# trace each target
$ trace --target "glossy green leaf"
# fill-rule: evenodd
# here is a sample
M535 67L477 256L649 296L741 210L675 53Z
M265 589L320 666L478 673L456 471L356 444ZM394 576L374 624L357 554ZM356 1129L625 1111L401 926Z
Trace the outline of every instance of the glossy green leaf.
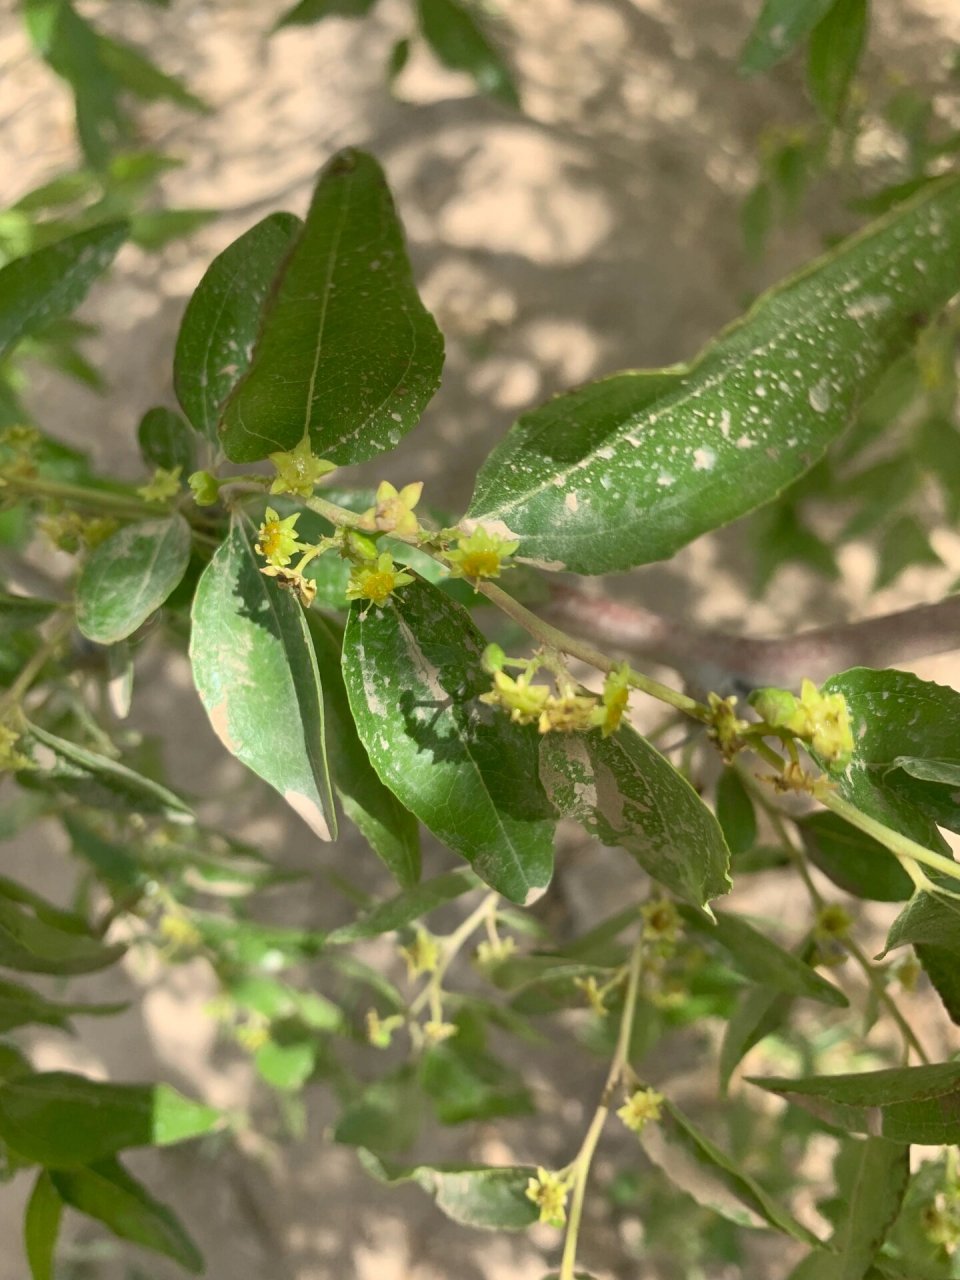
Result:
M0 359L23 339L32 336L51 322L70 313L82 301L93 282L109 266L128 233L126 222L111 222L83 231L16 259L0 269Z
M328 944L343 945L397 930L419 919L438 907L476 888L481 882L473 872L465 868L439 875L403 892L388 900L378 904L355 921L332 931L327 938Z
M826 692L842 692L850 709L855 747L854 757L846 770L834 778L841 795L874 818L937 850L944 846L935 824L950 825L950 812L957 812L948 790L915 778L893 765L902 756L934 760L960 760L960 692L926 681L908 672L854 668L830 679L822 686Z
M302 0L283 14L276 24L275 30L294 25L309 25L320 21L325 18L334 16L339 17L360 18L366 16L374 6L377 0Z
M50 1175L55 1188L63 1202L78 1211L103 1223L114 1235L169 1257L193 1275L203 1272L203 1259L196 1246L171 1210L157 1200L114 1159L104 1159L85 1168L53 1170Z
M950 177L931 187L759 299L743 319L723 331L692 364L662 371L621 373L573 391L522 417L483 465L470 508L469 517L520 540L519 555L549 567L591 574L621 570L667 557L705 531L716 528L771 500L812 466L849 421L860 400L916 334L917 318L941 307L960 286L960 178Z
M739 66L742 73L754 74L766 71L788 56L811 32L835 4L837 0L765 0L762 10L741 54Z
M217 736L231 753L277 790L322 840L336 833L336 820L325 755L323 696L313 647L301 607L293 597L260 572L262 564L253 550L254 529L244 517L238 517L200 579L193 604L190 652L195 684Z
M266 217L226 248L210 265L188 303L178 333L174 359L174 384L178 400L192 425L212 442L218 443L217 429L222 405L248 368L259 326L262 308L274 279L303 224L292 214L281 212Z
M890 929L882 955L896 948L910 944L929 944L953 953L960 960L960 901L952 898L921 891L915 894L897 917Z
M75 794L89 803L121 806L132 812L147 814L161 814L173 822L192 822L193 814L184 801L160 784L138 773L117 761L85 748L31 724L28 737L52 752L56 763L48 775L58 788Z
M188 425L178 413L161 406L149 409L143 416L138 427L138 440L143 459L152 466L172 470L180 466L182 479L186 479L196 467L196 443Z
M96 971L115 963L124 952L122 945L107 946L96 937L59 926L55 921L46 920L27 904L0 897L0 965L19 972L66 975Z
M510 106L519 106L519 100L512 76L504 60L491 43L474 17L469 4L459 0L417 0L418 19L424 37L439 61L449 68L469 74L482 92L498 98Z
M753 802L739 774L735 769L727 768L721 775L718 783L716 797L716 815L727 844L733 856L744 853L755 843L757 835L757 822Z
M525 1194L529 1179L536 1176L536 1169L527 1166L431 1165L404 1166L381 1160L371 1153L363 1150L361 1159L368 1172L386 1183L413 1181L434 1198L438 1208L448 1217L463 1225L480 1228L504 1230L523 1230L537 1220L538 1210Z
M718 911L714 922L710 922L700 912L684 907L681 912L687 930L713 942L729 954L735 968L754 982L769 986L788 994L810 998L837 1007L846 1007L849 1002L841 990L828 982L798 956L783 948L740 916Z
M836 121L841 115L847 100L850 86L857 69L866 39L869 17L869 0L834 0L833 4L811 32L808 57L807 78L812 98L828 121Z
M344 678L358 732L381 779L431 831L469 862L481 879L513 902L524 903L538 898L549 882L553 865L553 816L537 775L537 734L533 726L516 726L503 713L477 700L491 685L480 661L486 642L465 612L434 586L419 580L404 587L382 608L355 604L348 621L343 652Z
M47 1170L41 1170L37 1177L27 1206L24 1223L25 1250L30 1270L31 1280L54 1280L54 1258L62 1213L63 1203Z
M191 528L180 514L123 526L97 547L85 562L77 587L77 626L87 638L103 644L113 644L133 634L166 600L183 578L190 558Z
M66 1030L70 1028L70 1019L75 1016L109 1016L117 1014L128 1006L124 1004L110 1004L62 1003L49 1000L34 990L8 981L0 980L0 1033L4 1033L21 1026L36 1024L45 1024Z
M850 825L833 813L824 811L808 815L796 824L811 862L840 888L865 900L890 902L907 900L913 892L913 883L898 861L885 847Z
M148 1145L165 1146L205 1134L221 1124L220 1112L182 1096L168 1085L119 1085L91 1080L79 1075L60 1071L15 1077L0 1084L0 1137L22 1156L54 1168L89 1164L126 1148Z
M960 1025L960 968L955 947L942 947L928 943L918 943L915 948L917 958L935 990L951 1020L955 1025Z
M749 1082L775 1093L804 1108L831 1126L848 1132L863 1133L901 1143L932 1145L954 1143L960 1140L960 1063L939 1063L930 1065L790 1080L782 1078L751 1078Z
M563 816L574 817L605 845L623 847L653 878L685 900L699 906L729 890L729 853L717 820L691 786L651 745L631 728L625 726L605 740L598 731L574 735L545 735L540 748L541 776L552 803Z
M342 628L311 610L306 616L321 678L327 724L328 757L333 783L345 814L357 827L400 884L407 887L416 884L420 874L420 852L419 827L416 819L380 780L357 733L341 672Z
M315 454L341 464L358 462L391 449L417 422L440 382L444 341L416 291L400 224L380 165L368 154L348 149L337 154L321 172L303 230L287 258L265 310L250 367L225 406L221 430L224 449L233 462L255 461L273 451L292 449L307 432Z
M891 768L900 769L912 777L953 787L960 787L960 760L949 760L900 756L891 763Z
M672 1102L664 1101L662 1121L645 1127L638 1138L645 1153L673 1183L703 1205L742 1226L751 1227L772 1227L804 1243L816 1245L817 1239L769 1196L767 1192L726 1153L719 1148Z

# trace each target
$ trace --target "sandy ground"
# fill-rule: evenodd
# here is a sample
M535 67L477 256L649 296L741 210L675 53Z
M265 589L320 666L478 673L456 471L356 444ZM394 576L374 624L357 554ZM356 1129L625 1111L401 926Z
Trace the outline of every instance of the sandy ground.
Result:
M734 74L735 56L756 6L743 0L519 0L502 7L502 40L518 72L526 113L520 116L472 95L469 84L417 53L399 81L400 102L385 91L383 69L392 44L410 25L403 0L384 0L366 25L340 20L263 38L283 4L176 0L169 11L130 4L93 7L116 32L138 41L216 108L204 118L157 106L143 114L143 140L186 160L162 182L166 203L220 209L221 219L156 257L125 248L111 277L96 289L84 313L103 328L91 348L111 387L102 399L41 372L30 400L41 423L127 475L139 474L133 429L143 409L169 401L171 345L185 300L213 254L265 213L281 207L303 212L317 167L341 144L367 146L384 162L408 231L418 277L448 341L444 388L388 466L392 480L425 479L432 504L462 510L478 463L518 412L573 382L622 367L659 365L685 358L763 284L817 250L817 235L804 225L777 234L762 268L745 261L738 228L738 205L753 178L756 136L765 122L803 120L806 108L796 71L745 83ZM307 1091L307 1136L273 1163L223 1148L137 1159L154 1189L180 1210L207 1256L212 1280L538 1280L556 1258L556 1235L545 1228L517 1241L455 1228L417 1191L384 1192L364 1178L350 1151L324 1141L330 1105L319 1087ZM202 965L157 974L133 967L71 984L77 998L134 998L130 1013L106 1026L84 1023L77 1041L38 1033L31 1042L38 1063L129 1079L164 1077L225 1107L247 1107L256 1097L248 1068L219 1043L203 1009L214 988ZM936 598L960 570L960 538L944 529L935 541L949 568L906 574L894 590L867 600L871 552L857 545L843 551L843 580L829 588L787 569L764 600L749 601L737 532L701 540L671 564L617 580L614 589L681 616L764 632ZM387 888L372 858L352 838L320 850L295 819L244 780L216 742L192 693L184 661L162 660L147 644L140 655L134 717L140 729L164 735L173 782L217 797L206 808L289 867L348 869L374 891ZM61 86L30 57L8 0L0 4L1 202L8 203L70 162L73 146L70 104ZM536 1122L438 1133L431 1149L443 1158L561 1160L583 1124L580 1100L595 1098L603 1070L586 1058L553 1075L551 1111ZM920 77L960 30L956 0L878 0L869 69L892 66ZM614 853L567 847L554 897L582 925L620 901L636 870ZM629 1251L630 1220L612 1223L600 1202L588 1214L582 1255L604 1280L662 1280ZM63 843L57 832L40 827L4 849L3 867L55 896L67 893ZM270 909L289 922L326 927L344 911L320 876ZM15 1183L0 1194L0 1280L24 1280L17 1239L26 1186ZM749 1274L778 1280L789 1268L779 1242L760 1242ZM673 1077L697 1072L705 1046L695 1038L669 1069ZM107 1253L80 1274L106 1280L125 1274ZM791 889L773 882L763 906L784 911ZM953 663L925 663L924 674L957 682ZM147 1257L136 1274L160 1279L173 1272ZM71 1221L67 1241L81 1244L97 1234ZM548 1075L533 1055L531 1079ZM732 1269L709 1280L736 1280Z

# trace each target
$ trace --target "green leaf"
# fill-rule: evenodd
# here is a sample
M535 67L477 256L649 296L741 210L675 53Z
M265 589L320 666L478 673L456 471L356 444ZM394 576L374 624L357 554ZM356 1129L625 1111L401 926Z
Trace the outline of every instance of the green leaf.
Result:
M229 996L239 1008L251 1009L272 1021L296 1022L315 1031L333 1031L339 1029L343 1022L342 1011L334 1004L316 992L302 992L286 983L260 973L246 975L237 981L229 984Z
M481 882L472 871L464 868L437 876L403 892L388 900L375 906L355 921L332 931L326 939L329 945L343 945L398 930L426 915L438 907L476 888Z
M187 424L179 414L164 407L153 407L143 415L138 428L138 441L143 459L152 466L172 470L179 466L184 479L197 467L195 441Z
M220 1112L186 1098L168 1085L114 1085L62 1071L15 1077L0 1083L0 1137L21 1156L57 1169L92 1163L126 1148L148 1145L165 1146L205 1134L220 1124Z
M940 1063L930 1065L790 1080L783 1078L750 1078L749 1082L801 1106L832 1127L848 1132L865 1133L895 1142L931 1145L954 1143L960 1140L960 1063Z
M825 811L806 816L796 823L807 853L815 866L840 888L863 899L886 902L907 900L913 892L913 884L905 870L887 849L834 814Z
M765 0L762 10L741 54L739 65L741 73L750 75L767 71L789 55L826 15L837 0Z
M317 1048L312 1038L302 1038L289 1043L270 1040L257 1051L254 1061L257 1071L266 1083L281 1091L299 1091L313 1073L316 1064Z
M934 782L953 787L960 787L960 761L923 758L908 756L900 756L893 761L891 767L900 769L911 776L922 780Z
M769 987L758 986L747 989L726 1023L720 1049L718 1072L721 1093L726 1093L734 1071L750 1049L762 1040L785 1025L796 998Z
M277 20L274 30L293 25L310 25L330 16L357 18L367 16L377 0L301 0Z
M281 212L268 216L227 247L209 266L186 307L178 334L174 359L174 386L180 404L194 428L214 443L218 443L217 429L222 405L247 369L260 323L261 310L273 281L303 224L292 214Z
M126 949L121 945L108 946L89 934L78 933L42 917L33 906L0 896L0 965L19 972L65 975L98 971L116 962Z
M845 427L861 399L915 335L918 317L941 307L960 286L960 178L950 177L931 187L759 299L743 319L723 331L692 364L662 371L621 373L566 394L522 417L482 467L468 515L520 541L519 555L549 567L589 574L621 570L667 557L705 531L719 527L771 499L810 468Z
M664 1101L661 1122L646 1126L638 1137L644 1152L666 1175L672 1182L702 1205L743 1226L750 1227L772 1227L804 1243L817 1244L817 1239L769 1196L764 1189L727 1154L719 1148L672 1102Z
M516 726L501 712L477 701L491 685L480 659L486 642L465 611L432 585L419 580L404 587L381 608L355 604L348 620L343 653L344 676L357 730L382 781L431 831L470 863L481 879L513 902L526 903L538 897L549 882L553 865L553 817L537 775L537 734L533 726Z
M879 591L892 583L907 568L914 565L943 566L943 561L932 547L928 536L914 518L905 515L895 520L884 532L879 546L879 558L873 590Z
M132 213L130 223L130 239L136 246L149 251L158 251L172 241L189 235L221 217L219 210L206 208L166 208Z
M754 982L769 986L787 994L806 997L837 1007L847 1007L849 1002L843 992L823 978L800 957L786 950L738 915L718 911L713 923L699 912L682 906L680 910L686 928L716 943L730 955L736 968Z
M54 1257L62 1213L63 1203L55 1187L49 1171L41 1170L37 1177L26 1210L24 1225L25 1247L32 1280L54 1280Z
M476 22L468 5L457 0L417 0L418 20L425 39L440 62L451 69L468 73L482 92L498 98L510 106L520 106L517 90L507 65Z
M0 360L21 340L35 334L51 322L70 313L82 301L94 280L106 270L129 232L126 222L111 222L83 231L16 259L0 269Z
M221 431L226 455L235 462L255 461L276 450L290 450L308 432L314 453L340 464L355 463L392 449L417 422L440 382L444 341L416 291L400 224L380 165L368 154L348 149L337 154L321 172L303 230L288 257L267 304L250 367L225 406Z
M311 610L306 616L323 688L325 715L329 729L327 735L329 764L333 782L345 814L357 827L400 884L406 888L417 883L420 873L420 846L418 821L380 780L357 733L341 670L343 629Z
M206 104L187 89L179 79L164 72L131 46L101 35L98 39L98 49L101 62L122 88L144 100L153 101L165 99L187 109L202 112L207 110Z
M889 951L908 944L928 944L945 950L960 958L960 900L921 891L914 895L897 917L890 929L881 957L886 955Z
M854 668L829 679L823 686L824 692L842 692L850 710L855 752L848 768L834 779L841 795L870 816L937 850L945 847L935 824L951 825L951 812L956 820L956 808L949 791L906 774L893 763L904 756L932 760L960 760L960 692L923 680L908 672Z
M203 1258L172 1210L158 1201L114 1159L104 1159L86 1168L52 1171L50 1175L56 1191L64 1202L76 1210L103 1223L114 1235L169 1257L189 1272L196 1274L203 1272Z
M540 747L541 776L552 803L563 816L574 817L605 845L624 847L654 879L682 898L698 906L729 890L729 853L717 820L687 781L647 741L626 725L605 740L598 731L574 735L546 735Z
M755 564L753 587L754 594L760 596L765 592L778 569L786 563L800 563L831 579L839 578L839 572L834 549L807 526L798 513L797 506L788 496L755 514L750 529L750 544Z
M960 1025L960 972L958 968L956 948L939 947L932 944L923 943L916 946L916 954L924 971L930 980L951 1020L955 1024Z
M536 1176L536 1169L528 1166L432 1165L404 1166L381 1160L369 1151L361 1151L360 1156L365 1168L377 1179L390 1184L412 1180L433 1197L440 1211L461 1225L498 1230L523 1230L537 1220L538 1210L525 1194L529 1179Z
M98 878L102 880L112 892L118 892L126 897L133 891L143 891L149 882L149 876L139 861L121 845L107 840L84 822L75 813L69 812L61 816L64 826L70 838L73 851L90 864Z
M98 546L85 562L77 586L77 627L87 638L102 644L114 644L133 634L166 600L184 577L190 557L191 545L191 528L180 514L123 526Z
M858 67L865 42L869 20L869 0L834 0L833 4L812 31L808 55L807 78L811 96L827 120L833 122L839 120L847 101L850 85Z
M501 1064L480 1045L459 1043L462 1032L450 1041L430 1048L424 1055L420 1065L420 1083L431 1101L441 1124L452 1125L509 1116L531 1114L535 1109L532 1098L521 1077Z
M890 1229L897 1219L908 1183L910 1170L909 1147L876 1138L868 1138L864 1141L851 1141L844 1146L837 1161L837 1196L843 1208L828 1247L830 1252L819 1250L809 1256L791 1274L789 1280L863 1280L876 1275L871 1266Z
M277 790L320 838L329 839L337 831L325 754L323 700L317 664L303 612L295 599L262 573L252 545L253 527L240 515L200 578L193 605L190 650L195 685L217 736L231 753Z
M89 803L119 805L129 811L147 814L161 814L172 822L193 822L193 814L185 803L165 787L114 760L69 741L31 724L27 736L54 753L56 765L47 775L31 774L31 778L47 776L61 789L77 795Z
M743 854L753 846L757 837L757 822L753 802L738 772L732 768L726 768L720 777L716 795L716 814L727 845L734 856Z
M103 1005L80 1003L58 1003L47 999L32 989L0 979L0 1034L22 1026L33 1024L44 1024L70 1030L70 1017L81 1015L106 1016L116 1015L127 1007L124 1003Z
M422 1093L411 1070L403 1067L391 1077L379 1080L368 1086L344 1110L334 1130L334 1141L342 1144L372 1149L380 1153L395 1153L409 1148L416 1139L422 1119Z

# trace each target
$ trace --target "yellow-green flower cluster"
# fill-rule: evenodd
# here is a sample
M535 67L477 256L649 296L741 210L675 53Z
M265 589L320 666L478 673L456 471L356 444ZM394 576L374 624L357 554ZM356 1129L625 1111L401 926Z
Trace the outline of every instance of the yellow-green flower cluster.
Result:
M92 549L98 546L118 528L117 521L110 517L85 517L75 510L63 510L40 517L37 525L57 548L73 555L83 548Z
M667 898L659 898L646 902L641 909L644 940L667 950L673 950L680 936L681 920L675 904Z
M394 1014L382 1019L376 1010L371 1008L367 1012L365 1022L368 1043L375 1047L385 1049L390 1046L394 1032L403 1024L404 1019L402 1015Z
M440 954L440 945L438 939L421 926L417 926L414 940L407 945L399 948L399 952L407 964L408 977L411 981L420 975L434 972L439 962Z
M625 662L608 673L605 679L599 706L593 710L593 725L601 728L602 736L606 738L618 729L628 705L630 668Z
M750 727L749 723L736 715L737 698L733 696L723 698L711 691L708 695L708 702L711 714L708 726L708 735L717 745L725 761L729 762L744 745L742 737L743 732Z
M9 725L0 723L0 773L32 767L32 761L16 748L20 738L20 733Z
M179 492L182 467L178 465L171 469L157 467L148 483L138 488L136 492L147 502L166 503Z
M272 495L288 493L305 499L311 497L318 481L336 469L336 465L313 454L308 436L305 436L292 451L271 453L268 457L277 472L269 490Z
M600 1017L606 1017L609 1011L605 1004L605 992L598 984L595 976L591 975L587 977L575 978L574 985L583 992L588 1004L594 1013Z
M368 599L378 606L383 606L397 589L414 581L412 575L403 572L394 562L389 552L384 552L377 557L375 561L366 561L352 566L349 581L345 593L348 599L357 600Z
M926 1206L922 1213L921 1218L924 1234L930 1242L940 1247L951 1258L960 1246L960 1200L955 1191L949 1196L940 1193L934 1202Z
M419 532L420 526L414 511L422 495L423 483L417 482L406 485L399 491L388 481L381 481L376 492L376 504L361 515L358 524L359 528L373 532L393 533L409 538Z
M661 1108L665 1097L651 1088L635 1090L625 1104L618 1109L617 1114L627 1128L639 1135L649 1123L659 1121L662 1115Z
M771 727L784 730L810 745L815 753L836 767L843 767L853 753L854 743L848 706L842 693L823 694L810 679L803 679L799 698L787 691L778 689L761 689L751 696L751 702L757 712Z
M569 1180L559 1173L551 1172L539 1166L536 1178L529 1178L525 1194L539 1209L539 1221L555 1227L562 1227L566 1221L566 1205L570 1187Z
M478 944L474 958L477 966L483 970L493 969L514 954L517 948L515 939L509 936L482 941Z
M519 547L519 540L510 540L479 525L471 534L460 534L455 548L446 552L445 557L453 576L474 580L499 578L502 569L512 567L504 563Z

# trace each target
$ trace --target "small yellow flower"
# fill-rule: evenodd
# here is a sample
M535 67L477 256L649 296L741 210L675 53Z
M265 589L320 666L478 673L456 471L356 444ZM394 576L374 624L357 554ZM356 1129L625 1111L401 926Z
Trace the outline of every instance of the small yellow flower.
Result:
M294 569L281 568L273 564L263 567L260 572L266 576L274 578L282 589L291 591L305 608L309 608L316 596L317 590L316 583Z
M146 501L150 502L163 503L176 496L180 488L180 478L182 467L178 465L172 469L156 468L150 482L138 488L136 492Z
M574 689L570 688L556 695L549 695L541 712L538 722L539 733L544 734L552 731L568 733L586 731L595 726L595 716L599 707L598 700L594 695L576 693Z
M411 575L400 571L388 551L379 555L375 563L367 562L355 565L351 569L349 582L345 593L347 598L353 600L368 599L378 606L383 606L396 589L415 580Z
M519 548L519 540L509 540L480 526L472 534L459 536L456 549L447 551L445 556L453 576L476 580L498 578L503 568L510 568L503 562Z
M627 664L622 664L606 675L601 698L601 704L594 709L592 721L593 725L600 728L605 739L618 729L627 706L629 697L629 668Z
M955 1195L949 1198L942 1193L936 1197L935 1201L927 1205L922 1212L921 1221L924 1234L931 1243L940 1247L951 1258L960 1246L960 1206Z
M668 899L662 898L646 902L640 910L643 921L643 935L644 939L671 947L676 944L680 934L681 920L675 904Z
M265 512L265 518L258 531L255 551L277 569L287 567L295 553L304 549L298 541L295 526L300 514L297 512L281 520L277 512L268 506Z
M366 1029L368 1042L375 1047L385 1049L390 1046L394 1032L402 1025L404 1020L402 1015L397 1014L381 1019L379 1015L375 1009L369 1009L366 1015Z
M539 1207L539 1221L555 1227L562 1227L566 1221L566 1204L570 1188L569 1181L557 1173L548 1171L539 1166L536 1178L530 1177L525 1193L527 1198Z
M824 904L817 915L814 930L815 937L822 938L842 939L847 937L854 922L852 916L841 904Z
M604 996L598 984L595 976L591 975L585 978L574 978L574 985L584 993L588 1003L595 1014L600 1017L606 1017L609 1012L604 1002Z
M186 915L176 911L171 911L164 914L159 923L159 933L167 944L167 950L172 953L197 950L202 945L202 936Z
M238 1043L249 1052L255 1053L269 1042L270 1037L268 1020L261 1015L249 1015L246 1021L235 1028L234 1034Z
M398 491L389 481L381 481L376 492L376 505L360 516L359 527L370 531L393 532L403 536L411 536L419 532L420 526L414 511L422 495L423 482L408 484Z
M32 762L27 756L16 750L16 746L20 739L20 733L8 725L0 723L0 773L8 771L14 771L32 766Z
M109 537L118 527L117 521L109 517L91 517L83 522L81 537L86 546L91 549L97 547Z
M661 1117L661 1105L664 1101L664 1096L649 1087L635 1091L624 1105L617 1110L617 1114L627 1128L640 1135L648 1123L660 1121Z
M191 490L195 504L200 507L213 505L218 501L219 493L219 480L208 471L200 470L192 473L188 478L188 485Z
M277 474L270 487L270 494L288 493L304 498L311 497L318 480L336 469L336 465L313 454L308 436L305 436L292 451L271 453L268 458L274 466Z
M494 940L484 940L479 943L474 957L477 967L483 970L493 969L514 954L517 948L515 939L510 936L502 938L498 937Z
M723 698L711 691L707 696L711 714L707 735L716 742L725 761L729 762L744 745L741 735L750 726L748 722L737 717L735 710L738 699L734 696Z
M428 1044L435 1045L458 1034L459 1028L456 1024L435 1020L424 1023L423 1030L424 1036Z
M415 938L408 946L400 947L399 952L407 964L409 981L413 981L419 975L436 971L440 956L440 946L438 940L421 926L417 926Z
M550 697L548 686L532 684L532 674L528 671L524 671L515 679L500 669L493 674L494 686L492 690L480 696L479 700L489 705L498 706L510 712L510 717L513 722L526 725L537 722Z

